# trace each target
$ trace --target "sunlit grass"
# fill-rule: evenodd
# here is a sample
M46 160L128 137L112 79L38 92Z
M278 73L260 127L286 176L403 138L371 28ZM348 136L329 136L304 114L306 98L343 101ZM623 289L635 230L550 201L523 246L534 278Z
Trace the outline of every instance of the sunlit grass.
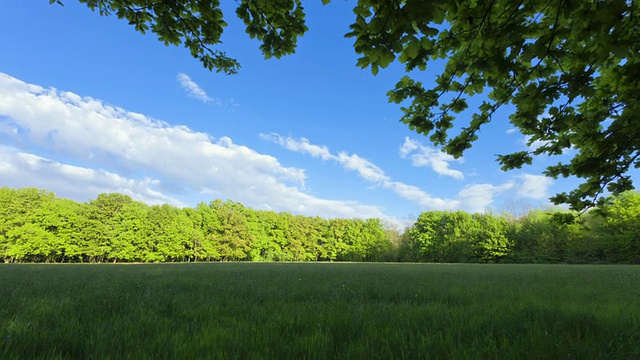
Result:
M79 359L128 358L181 359L195 358L240 359L325 359L423 358L444 359L640 359L640 266L492 265L247 263L146 265L0 265L0 359L58 358Z

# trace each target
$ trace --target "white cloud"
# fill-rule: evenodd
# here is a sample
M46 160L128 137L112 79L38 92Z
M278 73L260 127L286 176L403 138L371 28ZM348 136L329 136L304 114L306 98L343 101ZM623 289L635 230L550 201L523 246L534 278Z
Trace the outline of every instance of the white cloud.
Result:
M553 184L553 180L545 176L539 175L524 174L519 176L522 181L517 190L517 194L524 197L534 199L543 199L549 197L549 187Z
M508 182L502 185L482 184L469 185L461 190L454 199L439 198L433 196L416 186L392 180L381 168L369 161L355 154L349 155L343 151L336 156L332 154L327 147L311 144L305 137L299 140L289 137L283 137L277 134L263 135L262 138L280 145L289 150L314 157L337 162L346 169L355 171L362 179L391 190L399 196L427 209L450 210L461 209L476 212L484 211L492 204L494 197L514 188L514 182ZM406 155L421 147L417 142L407 139L401 148L400 152Z
M400 148L400 153L401 157L406 158L407 154L408 155L415 150L419 149L419 144L417 141L413 140L408 137L406 137L404 142L402 146Z
M437 198L432 196L421 189L415 186L395 181L387 183L388 187L392 188L395 193L404 198L418 204L422 207L430 209L447 210L451 210L459 208L463 205L459 200L453 199L447 199Z
M184 195L188 193L214 193L256 208L269 208L303 214L330 217L376 217L393 220L378 207L353 201L320 199L302 192L306 176L303 169L283 166L275 157L259 153L245 146L235 144L228 136L215 139L204 133L195 132L184 126L175 126L109 105L97 100L58 90L29 84L0 72L0 118L6 131L17 133L20 138L17 144L27 144L22 148L37 149L43 156L5 146L2 150L0 163L3 184L14 186L35 186L58 192L71 193L76 200L87 200L97 193L115 191L134 195L139 199L152 203L165 202L178 203L177 198L165 194ZM144 178L138 181L133 175L143 174Z
M49 189L63 196L85 201L103 192L120 192L149 203L169 203L179 205L193 200L193 194L213 194L217 197L233 199L255 208L329 217L377 217L392 222L399 221L386 215L381 207L348 200L321 199L303 192L306 176L304 169L284 166L276 158L235 143L228 137L215 138L182 126L175 126L109 105L92 98L30 84L0 73L0 134L13 145L0 146L0 184L16 187L31 186ZM521 195L536 198L546 192L544 180L524 175L516 187L511 183L501 185L477 184L466 187L452 198L437 198L416 186L395 181L374 163L356 154L331 153L328 147L310 143L307 139L295 139L274 134L260 136L293 151L338 164L362 178L426 209L434 209L482 211L492 203L494 197L510 189L517 189ZM402 154L422 155L421 144L408 140L401 149ZM444 159L444 169L448 165L449 159Z
M58 196L70 198L85 202L89 198L94 198L101 193L108 193L117 192L129 195L135 200L143 201L150 204L160 204L167 203L179 206L184 206L179 200L165 195L159 191L153 189L158 187L160 181L147 178L141 180L129 179L110 172L65 164L38 156L22 152L14 148L0 145L0 181L4 186L17 187L34 187L48 189L55 189Z
M517 132L518 129L514 127L512 128L510 128L505 132L509 135L511 135Z
M404 142L399 151L402 158L405 158L411 154L412 164L417 167L429 167L438 174L452 177L455 179L460 180L464 178L464 174L460 171L452 169L449 166L452 161L462 162L462 159L456 159L450 155L428 146L423 145L412 139L406 137Z
M40 88L35 92L31 86L4 74L0 79L0 113L12 119L13 126L21 128L29 141L39 147L70 155L86 162L111 164L118 173L143 169L169 176L173 180L186 183L195 187L203 186L212 178L220 180L250 172L268 175L280 180L300 184L304 183L305 175L302 169L284 167L272 156L260 154L244 146L234 144L230 138L222 137L216 141L207 134L192 131L185 126L174 126L108 105L91 98L82 98L72 93Z
M212 98L195 82L186 74L182 73L177 74L177 79L182 88L186 91L189 96L196 99L206 103L212 103L218 105L220 104L220 100Z
M291 151L299 153L311 155L313 157L318 157L324 160L335 160L338 158L331 154L326 146L321 146L310 144L307 138L303 138L296 140L289 137L285 138L280 135L273 133L269 134L259 134L260 138L277 144Z
M458 197L464 205L465 209L471 212L481 212L487 209L493 202L494 197L514 188L515 184L512 182L508 182L498 186L490 184L477 184L469 185L464 188L458 193Z
M384 171L374 164L367 160L362 158L355 154L350 155L344 152L338 153L337 161L346 169L356 171L360 177L368 181L376 183L384 183L389 181L389 177L385 175Z
M337 162L345 169L355 171L362 179L391 190L401 197L427 208L448 209L454 208L458 205L458 201L435 198L417 187L392 180L385 173L382 169L368 160L361 157L355 154L350 155L345 152L341 152L337 155L333 155L326 146L321 146L310 143L306 138L296 139L289 137L283 137L277 134L261 134L262 138L282 146L289 150L325 160L331 160Z

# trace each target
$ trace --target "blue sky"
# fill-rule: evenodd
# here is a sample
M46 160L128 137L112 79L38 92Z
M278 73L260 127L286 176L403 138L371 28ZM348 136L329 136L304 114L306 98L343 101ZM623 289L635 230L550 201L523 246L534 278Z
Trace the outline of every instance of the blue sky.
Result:
M400 107L387 101L386 94L405 73L397 62L375 76L357 67L351 39L343 38L353 18L351 2L339 0L322 7L321 1L305 2L309 31L300 41L296 54L281 59L264 60L255 41L247 37L232 8L223 8L228 24L220 48L243 64L237 76L209 72L182 47L165 46L152 34L142 35L117 17L101 17L83 5L67 0L64 7L41 1L4 0L0 12L0 121L0 185L13 187L36 186L79 201L88 201L103 192L120 192L151 204L168 203L187 207L218 198L235 200L254 208L328 217L378 217L397 224L426 210L506 211L546 206L549 195L578 185L574 180L553 181L541 176L544 167L564 158L537 157L532 166L505 173L500 170L494 155L527 149L526 139L508 123L508 107L480 132L481 139L459 160L435 150L427 139L400 123ZM415 77L428 84L443 64L436 63ZM471 115L463 113L460 124Z

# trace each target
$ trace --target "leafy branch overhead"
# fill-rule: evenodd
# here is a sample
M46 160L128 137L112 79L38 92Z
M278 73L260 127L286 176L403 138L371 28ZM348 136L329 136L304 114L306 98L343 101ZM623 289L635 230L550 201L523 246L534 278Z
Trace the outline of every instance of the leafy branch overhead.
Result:
M544 174L553 178L575 176L584 181L571 192L558 194L551 199L556 203L568 203L573 209L581 210L595 205L600 195L606 191L618 194L633 187L629 172L640 167L640 7L635 0L488 0L393 0L385 1L359 0L354 8L355 20L346 36L353 39L355 51L361 55L356 65L376 73L396 60L405 65L407 73L388 94L390 101L403 105L403 121L413 130L426 136L450 154L459 157L477 140L482 126L492 121L501 107L514 106L509 121L529 138L529 144L542 144L537 149L496 156L504 171L532 163L534 155L574 154L569 162L549 166ZM209 69L232 74L238 71L239 63L215 48L226 25L218 0L79 0L103 15L113 14L125 19L140 32L152 31L166 44L183 45ZM238 0L236 15L244 22L248 35L259 40L264 57L280 57L294 52L297 38L306 32L305 14L300 0ZM419 78L432 62L444 58L444 71L438 75L434 85L425 87ZM469 109L468 99L482 95L483 102L477 108ZM466 110L473 112L470 117L458 115ZM461 129L450 135L453 128Z
M234 75L241 66L237 60L227 56L225 52L215 49L215 46L221 43L221 36L227 24L224 19L219 0L172 0L168 1L148 0L78 0L103 16L115 15L120 19L124 19L138 31L144 34L150 31L156 34L159 40L167 45L182 45L189 50L192 56L200 60L207 69ZM246 31L249 36L262 42L261 49L266 58L283 56L294 52L298 39L307 29L305 22L305 14L300 0L243 0L238 2L236 14L246 24ZM60 0L50 0L51 4L56 3L63 5Z

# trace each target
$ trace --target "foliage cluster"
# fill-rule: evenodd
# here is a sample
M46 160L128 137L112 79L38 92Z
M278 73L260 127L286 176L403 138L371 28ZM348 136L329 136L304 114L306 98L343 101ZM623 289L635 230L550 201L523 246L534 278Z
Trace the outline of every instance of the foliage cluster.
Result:
M187 261L374 261L383 260L392 247L379 219L328 219L254 210L236 202L216 200L207 204L201 203L195 208L178 208L167 204L150 206L119 193L102 194L85 204L57 197L51 192L32 188L12 189L4 187L0 189L0 260L7 262L164 262Z
M598 208L576 217L572 213L535 210L517 219L512 217L489 214L471 214L460 211L429 211L421 213L413 226L403 236L398 249L399 258L406 261L451 262L532 263L640 263L640 192L626 192L616 196L610 197Z
M640 286L640 272L634 266L548 265L481 265L310 263L194 263L188 264L101 265L89 264L0 264L0 358L8 359L427 359L640 359Z
M511 263L640 263L640 192L628 192L608 198L601 207L575 218L572 213L535 210L517 219L504 214L471 214L461 211L425 211L403 234L393 229L386 229L380 219L329 219L255 210L236 202L219 200L198 204L196 208L178 208L167 204L150 206L121 194L100 194L96 199L83 203L56 197L53 193L33 188L13 189L0 187L0 261L9 262L180 262L203 261L377 261Z

